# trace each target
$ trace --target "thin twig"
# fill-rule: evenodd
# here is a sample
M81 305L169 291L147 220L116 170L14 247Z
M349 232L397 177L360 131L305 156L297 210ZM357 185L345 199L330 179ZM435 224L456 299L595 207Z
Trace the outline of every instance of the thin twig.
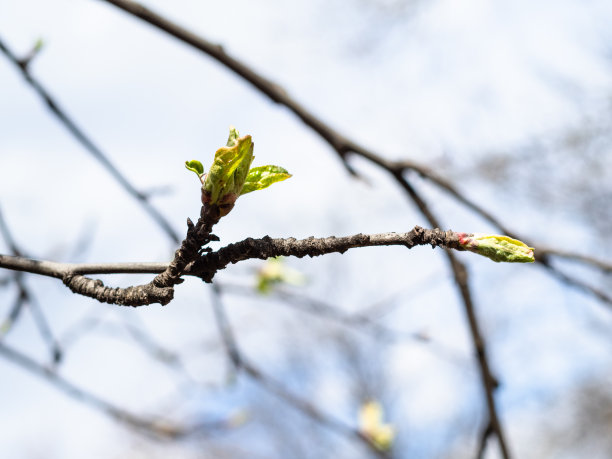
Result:
M554 257L558 257L578 262L595 267L608 274L612 273L612 262L611 262L594 257L560 250L551 248L544 248L538 247L538 256Z
M425 229L418 226L406 233L358 234L346 237L310 238L299 240L294 238L282 239L273 239L267 236L260 239L248 238L240 242L228 245L216 251L211 251L201 254L198 249L213 236L208 228L203 235L197 232L204 227L190 223L187 237L175 255L175 259L169 264L112 263L108 264L77 264L50 262L0 254L0 268L5 268L59 278L75 293L94 298L102 302L136 307L156 303L167 304L173 299L174 285L181 283L184 275L197 276L207 282L211 282L216 273L228 265L249 259L265 259L278 256L312 257L336 252L343 253L349 249L362 247L401 245L410 248L420 245L427 245L464 250L460 247L457 232ZM122 288L107 288L101 281L85 277L84 274L118 272L141 272L160 272L153 281L146 284Z
M19 318L24 307L28 305L36 326L42 338L48 344L53 363L59 363L62 356L62 351L53 333L46 317L35 296L27 286L22 272L15 272L13 278L18 290L18 296L7 318L2 324L0 331L0 336L5 334L12 328ZM0 233L14 256L22 256L24 252L19 248L0 209Z
M266 298L270 298L280 302L294 309L322 318L327 319L341 325L366 332L375 337L388 341L395 341L408 339L423 343L430 341L418 332L403 332L389 328L377 322L370 317L359 313L355 314L346 313L340 308L314 298L301 294L292 293L281 289L275 289L274 291L266 294ZM235 284L220 283L214 282L215 287L224 293L232 295L239 295L251 298L256 292L253 287Z
M286 306L320 318L329 320L352 330L357 330L374 338L393 343L401 341L410 340L422 345L435 356L450 363L458 365L464 368L464 359L462 355L449 347L420 332L405 332L391 328L378 322L369 315L361 313L351 314L344 312L341 308L308 296L279 289L275 289L272 293L268 293L266 297L280 302ZM220 292L232 295L237 294L252 297L254 292L253 287L235 284L213 282Z
M147 419L133 414L80 388L62 377L53 370L38 363L24 354L6 345L0 340L0 354L8 360L36 375L41 377L72 398L91 406L105 413L113 418L138 430L153 434L162 438L176 438L191 433L191 430L162 420Z
M484 459L488 441L491 436L494 432L490 422L488 422L485 428L484 428L480 437L479 445L476 456L476 459Z

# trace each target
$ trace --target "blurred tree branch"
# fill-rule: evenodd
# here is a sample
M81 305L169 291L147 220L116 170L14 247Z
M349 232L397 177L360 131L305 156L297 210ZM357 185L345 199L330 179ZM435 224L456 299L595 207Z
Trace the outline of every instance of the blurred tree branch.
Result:
M129 195L136 199L139 204L162 229L171 240L176 243L180 242L180 237L167 220L151 203L148 195L137 190L110 160L106 154L92 141L51 95L47 89L31 74L29 66L36 53L31 53L23 59L19 59L0 38L0 49L5 55L20 71L25 80L43 100L49 109L64 126L73 137L104 167Z

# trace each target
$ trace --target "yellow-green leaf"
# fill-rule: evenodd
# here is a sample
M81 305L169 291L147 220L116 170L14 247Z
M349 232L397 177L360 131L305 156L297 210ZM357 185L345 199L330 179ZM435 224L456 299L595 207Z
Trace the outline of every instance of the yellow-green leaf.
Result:
M247 176L240 195L245 194L256 190L260 190L269 187L271 184L285 180L293 176L287 172L284 168L272 165L265 166L261 166L253 168L250 170Z
M198 175L198 178L202 176L204 172L204 168L201 162L200 162L196 160L190 160L192 161L187 161L185 162L185 166L188 170L192 171Z

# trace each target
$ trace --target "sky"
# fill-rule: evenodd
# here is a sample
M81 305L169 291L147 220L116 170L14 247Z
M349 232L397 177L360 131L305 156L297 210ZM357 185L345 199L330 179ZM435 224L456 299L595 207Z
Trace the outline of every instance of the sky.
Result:
M610 57L612 5L605 1L436 1L268 2L149 1L146 5L207 38L288 90L296 99L338 130L389 158L409 158L434 167L451 155L455 163L483 158L496 149L512 149L536 138L545 138L609 108L612 80ZM225 244L251 236L300 237L400 231L427 224L384 173L356 157L352 163L369 182L352 180L329 147L287 110L274 104L219 64L103 2L90 0L0 2L0 38L15 52L23 56L40 37L45 45L30 69L138 189L160 191L153 202L182 234L186 217L197 217L200 205L198 180L182 166L186 159L199 159L207 166L214 151L225 142L229 124L254 137L256 165L279 164L294 176L272 189L245 196L215 230ZM45 108L8 59L1 58L0 71L0 208L21 247L34 257L64 261L166 261L173 255L174 244ZM463 315L441 254L422 248L410 252L376 248L316 259L287 261L308 277L307 293L355 311L391 295L399 305L385 320L402 331L426 331L441 347L452 350L460 365L443 363L426 347L408 341L386 351L385 367L394 393L407 391L415 397L398 398L393 415L409 414L409 431L432 436L431 444L410 446L427 458L440 446L430 427L449 417L449 404L478 416L478 383ZM468 259L486 334L496 337L492 353L505 384L498 397L513 440L523 439L526 431L518 421L534 400L549 399L609 363L608 348L587 326L592 317L609 327L610 319L592 299L562 287L533 266L504 266ZM63 457L116 457L124 452L129 438L106 417L73 401L11 363L0 360L0 389L3 457ZM189 369L204 386L223 387L225 374L222 352L199 352L206 340L216 341L207 290L193 280L181 285L171 306L119 311L69 294L56 280L27 279L59 338L84 317L102 314L112 323L139 323L164 344L189 355ZM136 411L157 410L162 399L175 400L176 380L148 360L144 350L105 333L90 333L68 350L60 372L76 383ZM503 200L494 187L476 184L465 191L514 229L555 246L570 238L589 240L581 249L597 253L597 242L588 228L562 215L550 215ZM243 346L267 368L276 371L287 356L279 342L301 341L282 332L295 315L262 315L249 299L227 298ZM451 229L486 232L490 227L424 182L414 179ZM29 314L3 340L43 362L49 357ZM226 416L250 403L249 389L230 391L217 407L205 395L205 416ZM220 273L219 280L250 285L258 262L247 262ZM341 379L332 375L321 379L320 403L328 404L342 393ZM0 315L9 310L15 291L0 289ZM103 278L115 286L150 278L121 275ZM349 403L335 414L351 422ZM87 240L86 251L74 253L75 241ZM317 345L315 331L302 345ZM33 428L42 446L30 444ZM109 445L107 436L124 440ZM312 357L313 365L326 361Z

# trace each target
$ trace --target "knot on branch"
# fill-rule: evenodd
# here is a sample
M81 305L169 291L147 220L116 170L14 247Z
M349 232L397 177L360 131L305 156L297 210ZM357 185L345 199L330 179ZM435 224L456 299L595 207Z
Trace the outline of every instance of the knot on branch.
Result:
M157 288L163 289L172 287L183 282L182 276L187 266L195 260L199 258L202 253L206 253L211 250L205 246L212 241L218 241L219 239L216 235L212 234L212 227L220 220L220 212L218 206L205 204L201 208L200 217L195 225L190 219L186 219L188 228L186 238L182 241L181 246L175 253L173 260L165 271L154 278L151 284Z
M415 226L412 232L414 235L414 245L425 245L430 244L432 248L439 247L447 247L445 248L455 249L459 248L459 240L457 235L453 230L443 231L438 228L430 229L425 229L419 226Z
M174 291L172 287L159 288L152 283L144 285L121 288L113 288L105 286L101 280L97 279L92 279L77 274L69 273L63 276L62 281L72 292L93 298L101 302L135 307L157 303L164 305L168 304L173 298Z

